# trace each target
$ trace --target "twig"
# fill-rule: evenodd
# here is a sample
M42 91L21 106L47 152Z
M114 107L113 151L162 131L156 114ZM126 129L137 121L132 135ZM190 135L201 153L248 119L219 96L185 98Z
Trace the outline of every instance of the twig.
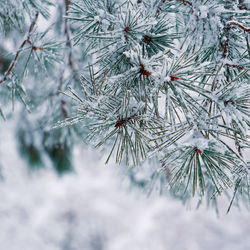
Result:
M225 43L222 47L223 51L223 55L222 56L223 59L226 58L228 50L230 37L230 31L232 27L232 26L236 26L243 30L245 32L250 33L250 28L247 28L237 22L233 21L229 21L226 26L226 34L225 32L226 39ZM229 18L232 19L232 16Z
M230 34L231 27L228 23L226 26L226 28L225 35L226 39L225 43L222 47L223 50L222 59L225 59L227 56L229 44ZM232 16L229 18L232 19Z
M250 33L250 28L247 28L242 25L239 23L234 21L230 21L230 23L229 21L227 25L232 26L236 26L243 30L245 32Z
M193 8L193 4L189 1L185 0L176 0L177 2L181 2L185 5L188 5Z
M120 118L118 115L118 120L116 122L114 127L118 128L123 127L127 127L125 126L129 123L133 123L135 122L137 117L135 113L134 115L131 116L126 118Z
M65 33L67 40L66 44L70 49L69 55L68 58L68 63L73 73L73 78L78 82L80 82L78 77L77 70L76 70L73 62L72 47L70 36L68 24L68 20L69 19L65 18ZM65 15L67 16L69 8L70 2L70 0L65 0Z
M70 50L68 57L68 63L73 73L73 78L78 82L80 82L77 76L77 71L74 66L73 61L72 50L72 46L71 42L69 29L68 24L68 20L69 19L65 18L65 26L64 33L66 37L66 46L68 46ZM61 112L63 116L65 119L69 117L68 116L66 108L67 103L63 100L61 100L60 103ZM68 13L70 2L70 0L65 0L65 15L69 14ZM61 93L63 84L63 73L62 76L60 78L60 82L57 94Z
M236 68L240 70L244 69L244 67L239 65L237 65L227 64L229 63L225 64L225 66L233 68Z
M67 103L63 100L61 100L60 103L60 107L62 115L64 118L64 119L68 118L67 108L66 110ZM59 88L57 94L58 96L59 94L62 90L63 80L63 76L61 76L60 79L60 83Z
M103 78L99 89L99 97L101 94L101 90L105 80L106 76L106 75L108 71L109 70L105 69L104 72Z
M24 40L16 54L14 59L10 65L8 69L4 75L3 79L1 81L0 79L0 84L1 84L8 79L9 76L13 70L22 51L25 45L28 43L32 45L31 40L30 42L30 37L38 18L39 12L37 12L34 20L31 24L29 28L28 34L26 39ZM33 46L32 49L37 49L37 47Z
M65 106L68 104L63 100L61 100L61 112L63 116L65 119L68 118L67 110Z
M62 114L65 119L68 118L67 108L66 110L67 103L63 100L60 100L60 106L61 112ZM63 81L63 74L60 78L59 82L60 82L57 93L56 92L57 97L62 91Z

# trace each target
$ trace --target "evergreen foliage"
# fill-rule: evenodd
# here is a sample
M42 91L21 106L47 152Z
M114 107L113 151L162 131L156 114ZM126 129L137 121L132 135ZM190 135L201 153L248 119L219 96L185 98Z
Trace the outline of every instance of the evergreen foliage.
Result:
M18 105L18 109L21 113L18 136L22 155L26 154L31 164L39 166L46 158L50 158L59 173L72 169L71 156L75 140L84 136L85 143L104 148L107 153L106 163L113 160L118 164L126 165L133 184L152 190L157 183L165 187L167 183L171 188L172 195L185 201L196 194L201 200L204 195L211 201L216 203L216 198L222 193L231 194L229 210L234 203L243 202L250 205L249 186L249 163L246 155L249 149L250 101L249 77L250 55L250 7L248 1L210 0L99 0L94 1L86 0L44 1L27 0L23 1L1 1L0 6L1 41L3 45L0 49L0 114L5 119L10 117L12 113L8 107L13 109L17 99L25 105ZM149 178L138 182L134 171L143 171L144 160L151 166ZM50 16L54 16L54 23L45 31L39 28L39 19L50 20ZM13 46L15 52L9 53Z

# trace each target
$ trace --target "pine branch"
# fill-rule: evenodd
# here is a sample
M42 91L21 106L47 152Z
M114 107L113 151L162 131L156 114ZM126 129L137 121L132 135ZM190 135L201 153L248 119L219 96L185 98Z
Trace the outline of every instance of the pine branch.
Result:
M0 83L9 78L13 81L2 91L25 92L15 81L21 81L19 75L28 72L29 90L39 93L30 96L37 105L48 105L46 101L49 93L53 93L57 107L45 107L53 111L53 120L64 119L57 127L68 126L78 123L83 123L84 133L88 133L86 140L97 146L106 146L111 148L106 162L113 157L118 164L136 165L141 163L147 158L154 155L159 159L169 183L177 190L200 196L221 193L224 189L237 185L236 168L243 171L243 150L248 147L247 132L250 122L248 113L250 96L248 81L247 64L248 57L247 49L249 45L247 36L249 32L246 12L232 9L231 3L220 0L216 5L211 1L205 1L199 6L198 1L186 0L116 1L64 0L62 8L66 18L62 21L65 50L60 50L58 54L66 60L59 72L53 63L58 61L54 55L58 44L45 43L38 45L35 41L43 39L47 33L40 35L34 32L37 17L31 24L18 51L14 53L15 59L3 70L4 76ZM74 53L76 43L81 50L86 49L93 58L89 76L80 76L77 58ZM39 66L45 67L46 83L58 80L58 84L44 87L45 95L41 95L34 84L33 77L39 81L45 77L39 73ZM68 68L73 87L80 82L76 92L69 88L70 94L63 93L71 99L67 102L60 95L65 88L67 73ZM75 100L77 114L72 116L69 106ZM27 59L24 71L21 62L26 60L25 49L28 49ZM45 117L39 117L44 121L52 119L47 113ZM247 42L236 35L245 33ZM33 56L39 65L29 63ZM47 74L48 69L56 69L52 74ZM74 23L71 30L70 20ZM35 53L44 49L43 53ZM53 148L49 152L53 155ZM155 6L152 11L149 7ZM175 13L175 17L170 14Z
M9 68L5 74L2 80L0 80L0 84L1 84L8 79L9 76L13 70L22 51L24 47L27 43L31 45L32 45L32 42L30 41L30 37L35 25L36 25L37 20L39 15L39 12L36 12L35 18L33 22L31 24L29 28L28 34L26 39L24 40L16 54L14 59L9 67ZM32 46L33 51L39 49L35 46ZM43 50L43 48L38 48L41 50Z

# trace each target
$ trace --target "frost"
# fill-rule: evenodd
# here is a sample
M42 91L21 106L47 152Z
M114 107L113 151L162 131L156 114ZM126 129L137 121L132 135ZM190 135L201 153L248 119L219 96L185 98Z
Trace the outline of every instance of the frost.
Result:
M207 6L203 5L201 5L200 7L199 5L200 17L203 18L207 18L208 13L208 9Z
M100 16L95 16L94 19L95 22L100 22L101 20Z
M170 76L166 76L164 79L164 81L168 82L171 81L171 80Z

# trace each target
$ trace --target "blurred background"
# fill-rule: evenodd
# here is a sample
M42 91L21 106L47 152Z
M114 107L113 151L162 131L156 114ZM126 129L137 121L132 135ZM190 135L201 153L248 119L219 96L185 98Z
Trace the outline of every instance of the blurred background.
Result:
M65 26L68 25L63 18L68 1L51 1L56 5L42 10L32 40L37 47L44 48L44 54L37 51L38 57L27 47L19 58L11 79L0 86L0 250L168 250L209 250L213 249L228 250L250 250L250 227L249 212L243 205L232 207L230 213L226 214L230 199L226 195L213 201L189 199L179 199L178 195L169 192L163 175L156 171L158 167L153 160L135 168L126 168L112 164L104 165L107 153L87 146L83 140L84 129L76 126L51 130L56 121L64 120L71 111L70 100L58 94L70 85L78 89L79 83L75 74L69 66L70 54L73 58L75 72L83 72L88 60L83 47L74 47L72 56L69 46L65 48ZM24 14L21 4L40 1L0 1L0 26L0 76L4 75L24 38L37 8ZM70 26L72 34L75 26ZM25 8L29 9L29 3Z
M0 122L0 156L1 162L0 201L0 249L17 250L117 250L150 250L154 249L161 250L171 249L175 250L197 250L201 249L242 250L250 249L249 237L250 231L249 212L243 208L239 209L235 207L226 215L228 201L220 197L218 207L219 213L218 215L213 207L208 209L204 203L196 210L196 202L184 204L168 195L160 195L158 191L149 193L144 189L132 187L128 174L121 174L121 168L114 165L104 165L102 153L79 144L74 149L72 155L74 167L74 171L64 175L57 174L49 164L35 171L31 170L26 161L19 154L15 130L16 125L14 119L10 122Z

